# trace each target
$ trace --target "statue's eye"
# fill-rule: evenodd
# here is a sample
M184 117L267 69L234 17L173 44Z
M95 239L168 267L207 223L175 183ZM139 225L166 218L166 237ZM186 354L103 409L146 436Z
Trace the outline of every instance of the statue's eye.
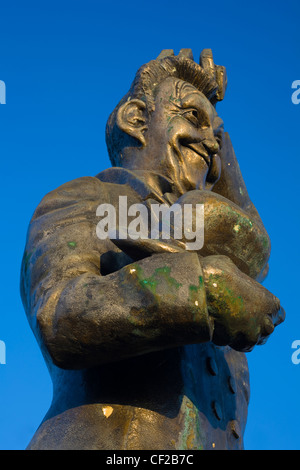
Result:
M199 118L199 114L197 110L195 108L184 113L184 117L189 120L192 124L198 127L200 125Z

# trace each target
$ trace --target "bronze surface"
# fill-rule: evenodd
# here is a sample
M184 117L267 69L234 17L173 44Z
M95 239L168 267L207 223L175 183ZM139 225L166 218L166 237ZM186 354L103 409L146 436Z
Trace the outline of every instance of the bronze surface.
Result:
M245 353L264 343L285 315L278 299L261 285L268 271L270 240L258 213L250 199L229 137L216 110L216 104L224 98L227 81L225 67L215 66L210 49L204 50L197 65L189 49L183 49L177 57L172 50L163 51L158 58L140 68L127 95L123 98L108 119L106 133L108 149L113 166L94 177L84 177L68 182L46 195L37 208L30 223L22 265L21 293L28 320L42 351L53 381L53 403L27 449L149 449L153 450L186 449L242 449L249 397L249 375ZM186 240L161 240L99 239L96 234L97 208L102 203L112 204L118 213L118 196L127 196L128 205L141 204L204 204L204 245L198 252L185 250Z

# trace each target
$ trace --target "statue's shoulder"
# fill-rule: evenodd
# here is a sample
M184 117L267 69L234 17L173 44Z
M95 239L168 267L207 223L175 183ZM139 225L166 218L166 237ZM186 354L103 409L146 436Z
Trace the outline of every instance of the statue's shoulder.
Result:
M74 220L84 216L88 218L91 213L95 215L98 205L105 203L109 203L115 206L118 202L119 195L127 195L131 203L140 201L141 194L146 195L149 191L146 185L131 172L120 168L111 168L104 171L95 176L85 176L67 182L46 194L38 205L31 219L31 224L37 220L43 224L51 225L55 223L59 224L63 220L73 218Z
M34 220L52 212L74 206L85 206L89 202L102 200L105 196L107 184L95 177L89 176L85 176L67 182L46 194L37 207L33 215L32 220Z

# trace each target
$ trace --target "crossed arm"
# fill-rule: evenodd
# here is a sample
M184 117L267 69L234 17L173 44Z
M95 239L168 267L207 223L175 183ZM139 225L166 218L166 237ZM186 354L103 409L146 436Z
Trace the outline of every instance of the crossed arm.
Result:
M121 251L109 240L98 240L96 234L96 209L100 199L107 200L105 185L95 178L81 178L64 185L46 196L37 209L30 224L22 268L21 292L28 319L44 353L57 365L63 368L84 368L161 349L187 344L213 341L217 344L227 344L238 350L249 350L256 344L264 341L283 318L278 299L253 279L241 272L227 256L208 256L204 258L193 252L158 253L138 261L133 261L106 275L101 275L102 255L110 251L117 254Z

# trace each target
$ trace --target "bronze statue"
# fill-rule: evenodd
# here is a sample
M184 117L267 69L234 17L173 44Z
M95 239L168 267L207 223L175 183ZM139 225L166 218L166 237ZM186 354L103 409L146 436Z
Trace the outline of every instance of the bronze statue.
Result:
M245 353L258 344L263 344L285 315L278 299L260 284L268 272L270 241L262 222L248 194L230 140L216 111L216 103L223 99L227 82L225 68L214 64L211 50L201 52L200 65L195 62L190 49L183 49L176 57L171 49L163 51L158 58L140 68L129 91L109 117L106 133L108 150L113 166L94 177L83 177L67 183L46 195L35 211L30 224L22 266L21 293L28 319L46 360L53 382L53 400L49 410L27 449L92 449L121 450L242 449L249 397L248 367ZM126 197L127 205L141 204L148 209L154 204L182 207L204 204L204 245L197 251L186 250L186 239L130 238L119 236L122 227L118 226L115 237L100 239L95 231L98 223L97 208L102 204L111 204L120 220L119 197Z

